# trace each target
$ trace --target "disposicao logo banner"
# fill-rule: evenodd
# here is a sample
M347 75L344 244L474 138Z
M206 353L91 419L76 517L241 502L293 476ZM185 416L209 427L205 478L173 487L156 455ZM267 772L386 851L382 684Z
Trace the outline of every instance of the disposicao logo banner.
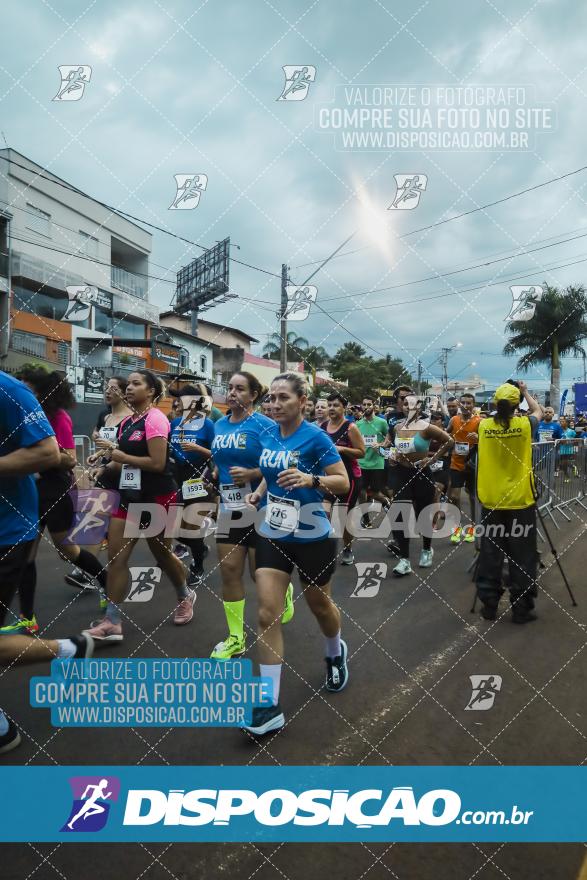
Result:
M521 842L582 842L587 836L587 767L440 767L348 766L230 767L204 766L156 767L12 767L0 768L0 790L11 793L0 801L0 841L54 842L214 842L241 841L346 842L371 841L442 842L472 841ZM31 797L31 791L44 792L44 797Z

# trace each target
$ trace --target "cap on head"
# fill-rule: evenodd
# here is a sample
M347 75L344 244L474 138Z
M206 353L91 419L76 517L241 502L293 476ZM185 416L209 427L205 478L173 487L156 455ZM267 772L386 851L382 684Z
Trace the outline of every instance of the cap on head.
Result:
M519 404L521 397L520 390L515 386L508 383L505 383L498 387L495 393L494 398L495 401L506 400L514 406Z

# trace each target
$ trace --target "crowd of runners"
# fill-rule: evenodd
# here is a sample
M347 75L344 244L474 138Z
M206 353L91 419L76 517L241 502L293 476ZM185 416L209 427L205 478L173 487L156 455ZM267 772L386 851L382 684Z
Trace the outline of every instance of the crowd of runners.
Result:
M450 504L461 516L446 538L454 544L474 542L476 522L511 520L513 513L528 526L524 545L481 541L476 577L483 618L494 621L501 592L503 556L515 561L510 590L514 623L533 621L536 573L535 502L531 455L532 440L556 442L560 469L569 474L574 465L577 429L534 401L523 383L504 383L489 406L477 407L472 393L445 402L421 396L405 384L395 389L390 406L382 409L374 396L353 404L340 392L312 400L302 374L283 373L267 389L248 371L235 373L229 380L225 414L214 407L209 387L194 381L174 391L169 417L162 407L166 392L161 380L147 369L107 380L105 405L94 430L95 449L82 473L77 466L70 410L75 403L64 375L28 367L16 378L0 372L0 664L91 656L96 646L121 643L125 637L122 604L129 593L129 565L138 541L143 540L163 575L161 590L169 589L169 617L180 628L193 622L198 588L219 589L206 578L206 556L215 542L223 613L217 620L218 633L208 646L192 637L192 652L222 661L243 655L247 649L244 618L245 601L255 601L257 612L256 656L261 674L273 683L272 705L257 708L247 731L260 736L285 725L279 697L286 625L294 615L293 573L297 571L301 592L322 634L326 691L339 692L348 684L347 646L341 632L341 615L331 595L337 564L353 565L353 539L367 536L392 511L392 528L385 545L394 558L393 577L413 576L409 533L397 511L415 516L422 542L418 568L433 567L433 538ZM35 603L38 545L45 531L59 556L72 566L65 578L75 589L95 588L97 614L82 633L56 640L40 639ZM20 742L17 725L0 711L0 752L14 748ZM339 543L334 536L334 522L342 523ZM246 587L247 570L254 587Z

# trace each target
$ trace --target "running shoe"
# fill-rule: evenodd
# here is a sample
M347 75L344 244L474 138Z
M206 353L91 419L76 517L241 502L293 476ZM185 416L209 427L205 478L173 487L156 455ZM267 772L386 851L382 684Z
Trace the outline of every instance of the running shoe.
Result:
M400 549L398 545L391 539L386 545L386 549L392 554L398 557L401 557Z
M460 543L463 531L461 527L459 526L454 528L451 534L450 539L451 543L456 544Z
M245 725L242 729L257 736L261 736L280 729L284 726L285 720L283 712L279 703L277 705L257 707L253 709L251 725Z
M465 543L474 543L475 537L474 530L474 526L470 525L465 529L464 538Z
M82 632L82 636L89 636L95 641L106 643L113 643L123 641L122 627L121 624L114 624L106 617L101 620L95 621L90 628Z
M394 577L402 577L413 573L409 559L402 558L394 568L393 573Z
M186 625L193 619L193 608L196 598L196 594L195 590L190 590L188 596L181 600L174 612L173 623L176 625Z
M0 754L8 752L18 747L21 742L21 736L15 724L9 719L8 722L8 730L4 735L0 736Z
M285 597L284 609L282 614L281 621L282 624L286 624L291 621L294 614L293 589L293 584L290 582L287 589Z
M423 568L427 568L432 566L433 557L434 549L425 550L427 549L422 549L420 556L419 563L419 567Z
M75 659L88 659L93 656L94 648L94 641L87 631L86 631L77 636L72 636L68 638L76 645L76 652L74 656Z
M341 638L341 655L334 658L326 657L327 673L325 683L325 687L328 691L335 692L341 691L346 685L348 681L347 650L347 645Z
M341 565L349 566L354 564L354 555L351 548L344 547L341 559Z
M373 528L369 517L366 513L361 517L360 524L362 529L369 529Z
M21 614L15 624L10 625L0 628L0 635L33 635L38 632L39 627L34 614L31 619L27 619Z
M489 621L495 621L497 618L497 606L485 603L483 603L481 607L480 613L482 618Z
M243 635L242 641L237 635L231 634L223 641L217 644L210 655L212 659L221 660L227 660L233 657L243 655L246 649L246 639Z
M181 560L189 557L189 549L185 546L181 544L177 544L173 551L176 557Z
M202 563L197 564L193 562L189 570L187 582L188 587L196 587L200 585L204 574L204 569Z
M69 584L80 589L84 589L93 590L98 589L98 585L96 581L87 574L81 568L75 567L70 574L64 576L64 580Z

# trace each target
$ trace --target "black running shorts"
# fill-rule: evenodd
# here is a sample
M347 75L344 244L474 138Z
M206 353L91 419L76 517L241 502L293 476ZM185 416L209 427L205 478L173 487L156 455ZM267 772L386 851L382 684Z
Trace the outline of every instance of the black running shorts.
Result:
M335 539L325 538L315 541L301 542L276 541L259 535L257 539L256 556L256 569L270 568L285 572L290 575L296 567L302 584L322 587L330 581L335 571L337 550Z

